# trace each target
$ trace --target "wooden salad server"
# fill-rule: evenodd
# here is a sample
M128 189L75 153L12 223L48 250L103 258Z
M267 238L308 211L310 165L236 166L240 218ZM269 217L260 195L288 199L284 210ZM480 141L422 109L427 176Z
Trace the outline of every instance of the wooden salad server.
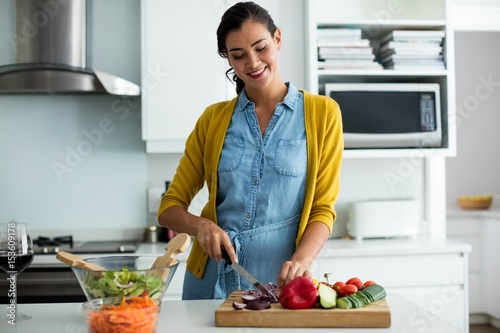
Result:
M69 265L69 266L73 266L78 267L84 269L98 271L103 271L107 270L103 267L97 264L90 262L85 261L80 257L76 255L64 251L60 251L56 254L56 258L60 261Z
M175 256L184 251L188 248L191 242L190 236L186 232L178 234L168 242L165 248L166 249L166 253L156 259L151 268L153 269L161 267L167 267L171 265L176 262Z

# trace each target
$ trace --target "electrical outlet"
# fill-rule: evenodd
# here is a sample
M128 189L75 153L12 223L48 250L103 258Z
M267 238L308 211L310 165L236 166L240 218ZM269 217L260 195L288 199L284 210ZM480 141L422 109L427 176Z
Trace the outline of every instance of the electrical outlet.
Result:
M147 191L147 197L148 213L151 214L156 214L158 210L161 201L161 197L165 190L161 188L149 188Z

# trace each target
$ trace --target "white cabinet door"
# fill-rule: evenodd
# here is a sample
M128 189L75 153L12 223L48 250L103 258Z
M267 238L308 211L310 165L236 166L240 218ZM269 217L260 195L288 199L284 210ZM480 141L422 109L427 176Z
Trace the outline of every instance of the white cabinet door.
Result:
M434 253L430 254L408 255L367 256L363 257L337 257L316 260L316 264L313 268L321 280L324 273L332 273L328 282L344 281L355 276L363 280L374 280L385 288L388 293L396 293L400 294L416 304L426 309L432 314L433 318L438 317L448 322L464 332L468 326L467 254L461 253ZM418 320L418 316L413 319Z
M500 266L497 258L500 251L500 244L498 241L498 237L500 234L500 219L487 218L483 221L482 240L483 240L481 252L482 256L482 261L481 265L482 269L483 286L482 291L484 306L487 313L500 321L500 301L499 297L500 293Z
M216 31L226 5L224 0L214 1L195 0L181 1L142 0L142 134L148 152L182 152L186 138L192 130L198 118L208 105L226 99L226 90L230 84L225 75L225 71L229 68L227 61L218 55L217 48Z

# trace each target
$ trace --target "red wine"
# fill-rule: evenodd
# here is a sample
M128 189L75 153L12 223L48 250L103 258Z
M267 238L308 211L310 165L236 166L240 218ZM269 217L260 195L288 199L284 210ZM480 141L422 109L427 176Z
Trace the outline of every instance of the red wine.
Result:
M12 271L18 274L20 273L30 265L33 260L33 254L16 254L13 256L9 256L7 252L3 251L4 252L0 252L0 267L3 271L7 272Z

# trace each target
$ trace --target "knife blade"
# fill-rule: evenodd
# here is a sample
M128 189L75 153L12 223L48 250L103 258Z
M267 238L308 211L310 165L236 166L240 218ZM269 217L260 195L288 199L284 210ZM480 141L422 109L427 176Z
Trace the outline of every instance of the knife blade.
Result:
M269 296L272 301L279 302L275 294L267 289L265 285L260 282L251 274L247 270L237 263L233 262L230 258L229 255L224 247L221 247L222 254L222 258L226 260L227 264L231 266L233 270L234 270L254 286Z

